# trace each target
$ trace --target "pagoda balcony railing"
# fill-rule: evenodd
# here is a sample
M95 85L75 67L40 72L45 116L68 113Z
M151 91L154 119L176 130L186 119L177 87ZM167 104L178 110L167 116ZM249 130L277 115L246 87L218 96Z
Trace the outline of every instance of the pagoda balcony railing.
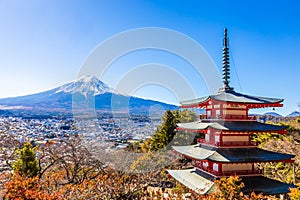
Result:
M199 118L202 119L221 119L236 120L243 120L252 121L256 121L256 116L252 116L238 115L214 115L216 116L199 115Z
M214 175L219 176L224 176L241 175L248 175L263 174L263 170L261 169L245 170L240 170L224 171L216 171L208 167L201 167L197 166L197 168L207 172Z
M236 146L257 146L257 143L252 141L238 141L222 142L218 142L208 141L204 139L199 139L201 138L197 139L197 142L200 143L207 144L219 147L223 147Z
M260 169L255 169L253 170L241 170L231 171L217 172L218 175L223 176L239 175L248 175L261 174L264 172Z
M252 141L236 141L232 142L223 142L220 144L218 145L221 146L257 146L257 143Z
M255 116L248 116L248 119L251 120L256 121L257 119L257 117Z

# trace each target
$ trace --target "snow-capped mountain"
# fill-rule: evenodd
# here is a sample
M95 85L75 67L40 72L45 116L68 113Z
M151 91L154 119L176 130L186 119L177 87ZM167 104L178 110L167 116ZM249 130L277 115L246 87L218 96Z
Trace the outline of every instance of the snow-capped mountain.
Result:
M9 110L10 112L14 110L20 113L34 112L43 113L55 111L56 112L71 112L74 108L83 110L91 108L101 112L111 112L129 110L129 112L138 114L143 113L155 112L154 109L161 108L165 110L169 109L172 110L177 109L177 106L151 100L128 96L116 91L95 77L91 76L84 76L84 77L56 88L43 92L35 94L18 97L0 99L0 110Z
M56 92L55 93L63 92L68 93L74 94L75 93L79 93L86 97L91 96L93 96L106 93L118 93L104 83L95 77L87 75L75 81L64 85L58 88Z

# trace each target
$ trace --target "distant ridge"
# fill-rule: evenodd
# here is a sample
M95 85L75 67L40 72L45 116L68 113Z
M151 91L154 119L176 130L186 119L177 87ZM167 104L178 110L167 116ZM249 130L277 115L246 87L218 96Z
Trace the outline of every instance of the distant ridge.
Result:
M287 117L296 117L300 116L300 112L299 111L295 111L287 115L285 116Z
M43 112L48 113L71 113L75 108L83 111L89 109L94 109L98 112L104 112L108 113L115 112L125 113L129 111L130 114L141 114L158 113L164 110L173 110L178 108L177 106L157 101L134 97L120 93L107 85L97 78L92 76L87 75L74 81L53 89L39 93L24 96L0 99L0 110L8 110L11 112L20 112L24 114L33 113L39 113Z
M275 112L267 112L262 115L268 115L278 117L283 117L283 116Z

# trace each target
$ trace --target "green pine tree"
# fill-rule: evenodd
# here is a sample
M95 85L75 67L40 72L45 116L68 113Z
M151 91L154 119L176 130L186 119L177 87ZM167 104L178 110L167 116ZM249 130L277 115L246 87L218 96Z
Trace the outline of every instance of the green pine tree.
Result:
M37 147L35 148L33 148L31 144L27 142L27 143L24 144L23 148L20 149L16 151L16 152L19 157L13 164L13 169L15 173L19 173L28 177L33 177L38 175L39 173L39 164L36 154Z
M161 125L154 134L150 140L149 145L151 146L149 146L150 151L155 151L166 148L167 145L171 142L174 137L174 136L176 133L176 126L177 120L175 115L179 115L176 113L179 111L173 111L167 110L162 118L162 123Z
M177 121L176 116L169 110L167 110L163 118L162 129L161 127L161 132L166 138L166 145L172 141L176 133Z
M188 122L196 121L198 118L196 114L192 111L188 110L180 110L182 111L175 110L173 111L167 110L162 118L162 123L157 129L153 136L142 144L142 150L145 151L155 151L159 150L164 149L173 141L172 145L174 144L173 140L177 133L176 129L177 125L177 123ZM190 134L187 136L193 138L189 140L193 140L195 136L194 134ZM184 140L187 140L186 136L185 137L180 139ZM175 140L178 140L178 136L177 139Z

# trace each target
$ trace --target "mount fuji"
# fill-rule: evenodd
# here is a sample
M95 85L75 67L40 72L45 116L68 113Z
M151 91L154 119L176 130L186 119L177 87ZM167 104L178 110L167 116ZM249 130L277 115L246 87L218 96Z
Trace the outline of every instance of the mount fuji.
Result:
M56 88L43 92L24 96L0 99L0 113L15 113L29 115L27 114L56 113L72 113L76 108L76 111L82 112L93 109L97 112L104 113L112 113L110 112L124 113L128 112L131 114L144 114L155 113L162 110L173 110L178 108L177 106L157 101L135 97L123 94L108 86L97 78L92 76L84 76L84 77Z
M55 93L61 93L59 92L69 93L73 94L78 93L86 97L91 96L93 96L106 93L118 93L101 81L95 77L91 76L85 76L75 81L64 85L58 88L57 89Z

